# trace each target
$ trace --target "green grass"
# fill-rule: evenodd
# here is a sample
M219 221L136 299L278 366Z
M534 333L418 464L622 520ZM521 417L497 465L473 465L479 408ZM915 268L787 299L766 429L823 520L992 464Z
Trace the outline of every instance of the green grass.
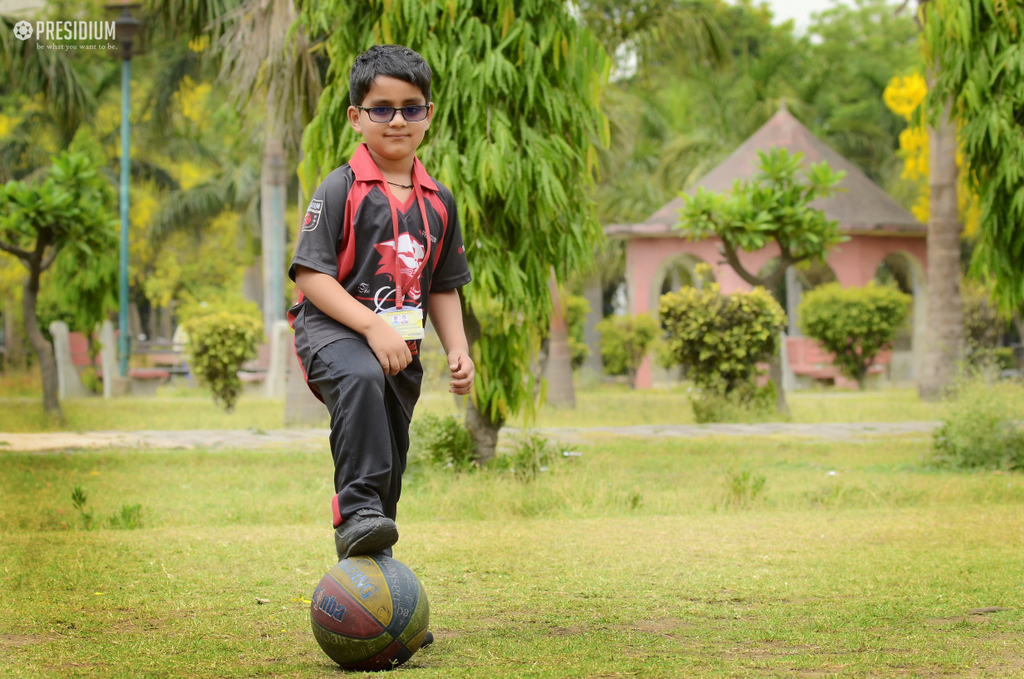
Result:
M527 485L498 473L457 475L412 463L398 519L402 537L395 554L418 574L430 595L436 643L399 672L418 677L1024 677L1021 554L1024 547L1024 474L937 472L919 466L929 442L908 437L833 444L774 438L677 440L601 437L577 448L584 456L563 462ZM326 447L319 453L228 451L113 451L44 455L0 454L0 677L343 677L318 648L309 629L307 598L332 561L329 516L331 465ZM126 504L142 504L142 529L84 531L69 497L75 485L86 489L89 509L102 521ZM968 611L986 605L1013 609L979 616ZM750 480L762 478L765 489L753 495Z
M209 396L196 390L165 390L159 397L112 399L108 401L98 398L68 400L61 405L66 419L62 424L44 414L39 393L23 391L24 381L14 377L0 378L0 431L16 433L54 431L229 429L278 429L283 427L283 402L242 396L234 412L228 414L215 405ZM577 407L573 410L548 407L540 408L534 427L556 427L623 426L649 424L693 424L694 420L686 388L642 390L634 391L623 385L610 384L576 390ZM896 422L940 419L946 405L920 401L914 389L885 389L863 392L833 390L795 393L789 397L792 414L790 421L797 423L863 422ZM455 399L445 391L425 391L416 411L445 415L458 413ZM522 417L510 424L522 426ZM321 426L327 426L326 412Z

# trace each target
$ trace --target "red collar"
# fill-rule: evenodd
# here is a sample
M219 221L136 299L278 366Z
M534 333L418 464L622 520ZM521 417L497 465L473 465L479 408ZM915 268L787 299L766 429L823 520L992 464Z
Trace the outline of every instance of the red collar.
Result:
M356 181L385 183L386 181L370 154L365 142L360 144L350 160L349 165L353 170ZM437 187L424 168L418 157L414 157L412 174L414 183L418 183L424 190L438 191Z

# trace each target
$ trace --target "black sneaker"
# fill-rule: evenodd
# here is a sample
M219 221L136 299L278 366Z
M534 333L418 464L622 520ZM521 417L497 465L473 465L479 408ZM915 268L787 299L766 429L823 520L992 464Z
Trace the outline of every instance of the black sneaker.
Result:
M335 541L337 554L339 561L353 556L372 554L389 548L396 543L399 537L395 521L381 515L365 514L357 514L345 519L335 532Z
M434 641L434 637L431 631L427 630L424 640L419 649L423 649L431 645Z

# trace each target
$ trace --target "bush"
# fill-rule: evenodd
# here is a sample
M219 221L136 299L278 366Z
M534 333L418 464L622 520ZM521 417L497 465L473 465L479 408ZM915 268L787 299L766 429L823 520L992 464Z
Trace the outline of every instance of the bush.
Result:
M475 446L470 434L458 417L453 415L442 418L429 412L413 420L411 431L415 448L425 462L438 467L451 469L456 472L466 472L475 468Z
M865 385L865 379L879 352L890 347L909 313L912 298L890 285L878 286L873 281L863 288L843 288L837 283L828 283L806 293L799 306L799 325L804 334L816 340L828 351L834 354L834 364L844 376L856 380L861 390Z
M220 403L228 412L232 411L241 390L241 383L237 374L243 364L255 356L258 343L262 338L262 323L247 315L224 312L217 312L193 318L183 325L188 337L185 347L188 363L193 373L202 381L210 386L215 402Z
M969 366L988 367L994 364L1003 369L1008 369L1013 365L1007 365L1005 352L1000 356L997 349L1003 330L1004 323L991 299L991 292L979 283L964 279L962 287L962 296L965 338L965 353Z
M90 365L83 370L80 375L80 379L84 387L94 394L103 394L103 380L98 374L96 368Z
M528 431L514 439L512 451L498 456L487 466L496 471L507 471L513 473L517 480L524 483L532 481L541 473L549 471L563 456L559 451L559 446L539 433L532 431Z
M1024 390L1017 384L992 384L982 379L975 378L960 385L955 389L955 403L935 433L930 464L935 466L957 469L1000 469L1005 470L1024 469L1024 432L1019 421L1024 415Z
M686 375L705 391L717 394L729 394L737 390L750 390L758 371L757 364L769 359L777 350L777 339L786 322L785 313L776 301L762 288L722 296L717 283L706 283L702 289L688 287L662 295L659 312L668 333L668 353L684 370Z
M624 372L628 375L630 387L635 388L637 371L659 333L658 322L646 313L630 316L609 316L597 324L596 328L601 335L601 352L606 371L610 374L620 374Z

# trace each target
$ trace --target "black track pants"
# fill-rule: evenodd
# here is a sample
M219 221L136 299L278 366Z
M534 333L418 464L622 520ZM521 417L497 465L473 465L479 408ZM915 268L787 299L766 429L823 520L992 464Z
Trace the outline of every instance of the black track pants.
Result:
M343 519L362 509L375 510L394 520L401 491L402 475L406 467L409 444L409 420L405 417L397 397L373 352L364 341L357 339L339 339L319 350L312 360L307 377L309 382L316 385L330 413L330 442L335 468L335 522L337 526L338 512Z

